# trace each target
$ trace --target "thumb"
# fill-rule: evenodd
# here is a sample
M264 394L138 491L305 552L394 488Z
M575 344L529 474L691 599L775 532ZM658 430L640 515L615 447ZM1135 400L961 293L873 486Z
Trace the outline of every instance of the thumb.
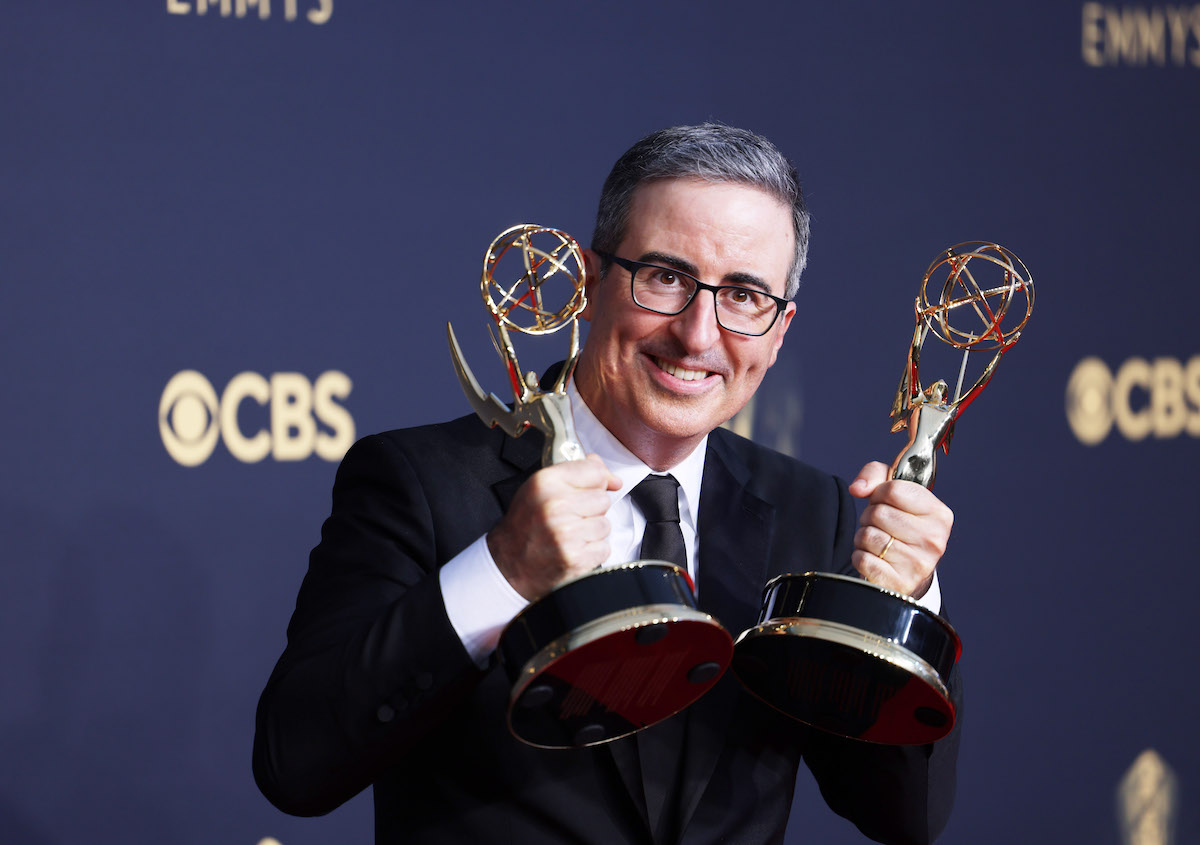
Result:
M607 468L602 459L594 453L589 453L586 457L587 460L602 468L606 476L604 480L604 486L609 491L615 491L620 489L622 485L621 480Z
M868 498L878 486L888 480L890 469L884 464L876 460L865 465L854 480L849 486L849 493L856 498Z

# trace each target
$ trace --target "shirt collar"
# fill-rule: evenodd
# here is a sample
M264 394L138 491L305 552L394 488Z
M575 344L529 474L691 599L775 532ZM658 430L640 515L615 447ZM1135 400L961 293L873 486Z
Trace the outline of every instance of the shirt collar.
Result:
M572 409L576 433L585 453L595 453L603 460L608 469L622 481L622 487L609 495L614 503L627 496L630 491L653 471L618 440L595 416L579 394L572 379L567 389ZM681 520L694 527L698 512L708 438L707 434L693 451L679 463L667 470L679 481L682 494L681 507Z

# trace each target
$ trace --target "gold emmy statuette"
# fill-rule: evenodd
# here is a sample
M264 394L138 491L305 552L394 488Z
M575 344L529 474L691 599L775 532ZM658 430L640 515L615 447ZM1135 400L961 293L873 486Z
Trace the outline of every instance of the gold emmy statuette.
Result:
M956 714L948 687L950 673L962 650L958 635L946 621L911 598L857 578L825 573L778 576L766 585L759 625L741 634L735 647L733 670L750 691L778 709L813 726L845 736L885 744L922 744L941 738L952 730ZM1011 251L991 242L967 242L943 251L925 273L915 307L917 324L891 414L894 432L907 427L910 441L891 466L891 477L933 487L937 448L947 451L957 420L988 383L1004 353L1018 340L1033 308L1033 280L1024 264ZM943 379L923 388L919 376L922 346L929 332L963 354L953 398ZM971 352L993 352L972 386L962 389Z
M497 652L512 685L508 710L509 729L521 741L542 748L571 748L609 742L656 723L687 707L716 683L732 658L732 636L711 616L697 609L691 578L683 569L663 561L639 561L603 568L564 582L518 614L501 633ZM468 400L482 421L517 438L533 427L544 434L543 466L585 458L575 433L566 387L580 353L578 317L586 305L586 268L578 243L564 231L525 224L504 231L485 254L481 284L484 300L498 327L497 348L506 365L514 396L511 408L493 394L485 394L465 361L451 326L447 325L453 364ZM536 372L521 373L510 332L545 336L570 324L571 338L567 359L548 390L540 387ZM562 307L547 306L550 282L565 283L568 289Z

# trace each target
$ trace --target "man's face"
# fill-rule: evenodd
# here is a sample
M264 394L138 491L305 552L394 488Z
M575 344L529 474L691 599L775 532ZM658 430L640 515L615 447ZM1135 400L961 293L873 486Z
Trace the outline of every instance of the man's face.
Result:
M598 278L599 257L588 251L589 305L583 316L591 324L575 378L582 396L598 419L629 449L656 469L663 460L675 460L687 454L704 435L736 414L747 402L774 361L796 308L792 302L765 336L748 337L718 327L712 294L701 290L682 313L669 317L642 309L631 300L629 272L614 264L603 281ZM691 178L657 181L641 185L634 194L625 238L614 253L622 258L677 268L713 285L759 286L782 298L795 247L790 208L763 191L739 184L713 183Z

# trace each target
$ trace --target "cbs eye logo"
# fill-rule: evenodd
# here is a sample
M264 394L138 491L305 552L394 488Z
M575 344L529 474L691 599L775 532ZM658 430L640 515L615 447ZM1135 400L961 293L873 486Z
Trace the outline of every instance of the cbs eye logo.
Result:
M303 374L291 372L274 373L268 378L254 372L242 372L232 378L220 396L203 373L187 369L170 378L161 396L158 417L161 438L168 454L182 466L199 466L211 456L219 439L239 462L256 463L271 455L275 461L299 461L314 455L328 461L339 461L356 437L353 417L338 400L346 400L352 388L351 380L341 371L328 370L311 383ZM242 427L255 410L261 417L251 433Z
M1114 425L1122 436L1133 442L1149 437L1172 438L1185 433L1200 438L1200 356L1195 356L1185 363L1175 358L1161 357L1151 361L1138 357L1129 358L1114 372L1099 358L1089 357L1079 362L1069 378L1066 393L1066 412L1070 428L1084 445L1096 445L1105 439Z

